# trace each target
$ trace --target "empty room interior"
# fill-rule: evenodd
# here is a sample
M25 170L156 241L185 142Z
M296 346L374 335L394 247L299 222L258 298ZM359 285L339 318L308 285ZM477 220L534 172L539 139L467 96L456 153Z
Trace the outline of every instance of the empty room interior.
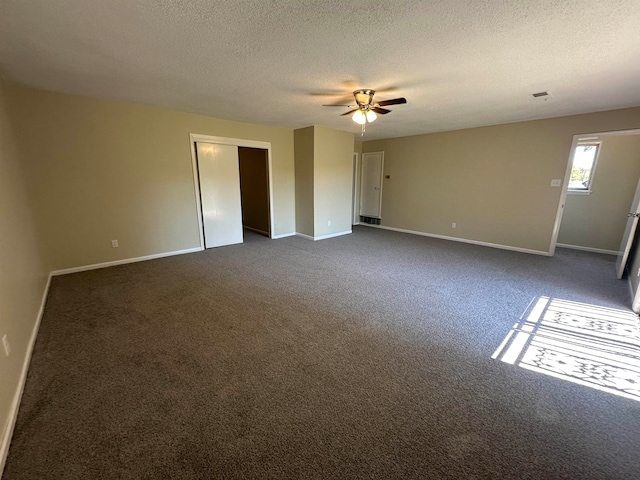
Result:
M1 479L125 478L640 479L640 235L636 235L640 205L640 0L556 2L384 1L84 1L0 1L0 475Z

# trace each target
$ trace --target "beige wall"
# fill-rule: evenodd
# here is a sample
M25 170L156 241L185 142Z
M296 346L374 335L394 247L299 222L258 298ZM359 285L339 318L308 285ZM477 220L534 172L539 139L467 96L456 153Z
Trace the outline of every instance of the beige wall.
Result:
M574 134L632 129L640 127L640 107L620 110L415 136L364 142L363 152L385 151L385 175L390 175L383 185L382 225L415 231L544 252L549 250L561 189L550 187L551 179L563 179ZM456 230L451 227L452 221L457 223Z
M308 127L301 129L295 130L294 134L295 144L295 200L296 232L313 237L314 235L314 173L313 169L314 153L314 127Z
M243 225L264 233L268 235L270 230L269 219L269 210L268 167L267 150L254 148L240 147L238 150L241 188L242 206Z
M0 475L8 446L9 422L12 418L12 404L18 393L23 366L46 286L48 273L41 256L41 252L27 189L26 179L21 164L22 157L18 151L6 104L9 89L0 83L0 226L0 309L0 338L7 334L11 350L9 357L6 357L0 341L0 450Z
M313 126L295 130L296 200L296 218L297 232L314 238L351 231L351 221L354 141L353 134L323 127Z
M632 201L640 176L640 135L626 135L624 136L604 136L600 138L602 142L592 183L592 191L591 195L567 194L561 226L557 243L605 250L618 251L627 220L626 214Z
M352 200L353 164L354 137L352 133L316 126L314 131L315 135L314 142L315 149L314 162L314 232L316 237L351 231L352 225L351 220ZM327 224L331 220L331 227Z
M295 232L293 132L287 129L245 124L151 107L41 91L12 86L9 105L28 170L28 174L34 195L34 208L46 246L46 255L50 268L54 270L194 248L200 246L189 139L189 133L272 142L272 160L275 235ZM119 239L119 248L111 248L111 239Z

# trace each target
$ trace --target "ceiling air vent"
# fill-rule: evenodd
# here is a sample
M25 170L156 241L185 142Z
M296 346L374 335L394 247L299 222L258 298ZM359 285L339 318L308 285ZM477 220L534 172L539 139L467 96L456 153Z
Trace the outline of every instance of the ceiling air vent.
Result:
M541 91L543 92L539 92L531 94L532 98L535 100L539 100L545 101L551 98L551 94L547 91Z

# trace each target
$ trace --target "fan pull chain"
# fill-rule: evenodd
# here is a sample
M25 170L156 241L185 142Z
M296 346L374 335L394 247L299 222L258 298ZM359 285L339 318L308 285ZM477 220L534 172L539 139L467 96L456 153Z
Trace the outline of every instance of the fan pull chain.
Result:
M366 129L365 128L366 122L362 124L361 127L362 127L361 136L365 136L364 135Z

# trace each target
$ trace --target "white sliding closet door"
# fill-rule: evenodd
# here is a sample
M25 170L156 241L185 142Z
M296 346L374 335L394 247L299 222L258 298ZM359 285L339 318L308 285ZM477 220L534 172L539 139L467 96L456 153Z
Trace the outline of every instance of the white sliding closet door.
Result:
M238 147L229 145L204 143L196 143L205 244L206 248L235 244L243 242L243 233L239 167Z

